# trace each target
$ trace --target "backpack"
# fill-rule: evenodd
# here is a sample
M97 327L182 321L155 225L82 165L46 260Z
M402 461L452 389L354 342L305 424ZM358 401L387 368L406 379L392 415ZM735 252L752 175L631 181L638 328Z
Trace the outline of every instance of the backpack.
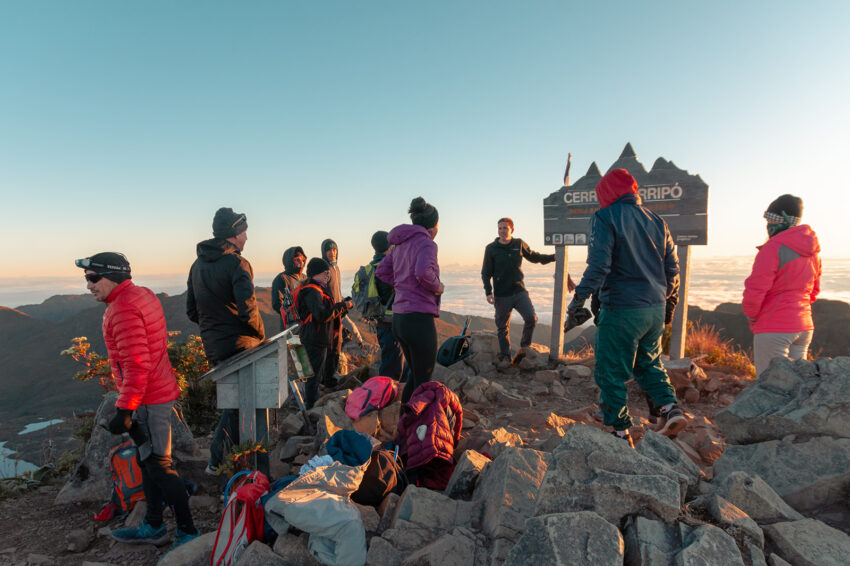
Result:
M352 287L352 299L355 306L361 314L364 319L368 321L377 320L388 314L386 306L382 304L378 291L376 283L375 268L375 264L370 263L364 266L361 266L355 275Z
M238 561L241 555L254 540L264 541L264 513L261 499L269 490L269 479L260 471L243 471L233 476L225 489L226 504L220 522L213 547L210 562L211 566L230 566Z
M345 412L352 420L356 420L373 411L382 409L393 402L397 395L398 383L390 377L377 376L369 379L362 385L354 390L346 399Z
M325 291L316 283L308 282L311 280L306 280L303 282L296 286L292 294L292 299L290 307L286 309L287 321L292 321L297 323L302 326L308 323L312 320L312 313L310 313L302 320L299 314L299 298L303 289L307 287L311 287L317 290L323 297L329 297Z
M472 353L469 350L469 338L467 331L471 320L468 316L461 335L448 338L441 345L437 354L437 362L446 367L466 358Z
M372 453L371 459L357 490L351 494L351 500L358 504L371 506L377 508L388 494L392 493L401 494L408 485L408 480L398 458L398 447L394 451L383 449L377 450Z
M143 488L142 475L135 444L131 441L126 441L110 450L108 459L113 482L112 494L109 502L94 517L94 521L104 521L109 520L116 516L123 516L130 512L137 502L145 499Z

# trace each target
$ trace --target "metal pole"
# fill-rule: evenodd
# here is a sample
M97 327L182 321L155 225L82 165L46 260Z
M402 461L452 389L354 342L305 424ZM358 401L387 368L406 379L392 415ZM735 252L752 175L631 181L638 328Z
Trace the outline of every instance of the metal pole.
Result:
M554 277L554 288L550 350L549 359L556 359L561 356L564 344L564 336L563 329L566 307L567 277L566 279L567 267L567 247L564 245L556 245L555 249L556 263Z
M687 328L688 299L689 283L690 245L677 245L680 269L680 278L679 301L673 317L670 345L670 359L680 359L684 357Z

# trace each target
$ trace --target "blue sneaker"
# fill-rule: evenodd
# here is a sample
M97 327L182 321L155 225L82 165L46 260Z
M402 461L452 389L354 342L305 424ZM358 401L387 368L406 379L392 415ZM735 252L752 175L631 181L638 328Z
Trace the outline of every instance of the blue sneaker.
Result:
M152 527L145 518L138 527L131 527L112 530L109 535L116 541L128 544L152 544L159 546L167 543L169 537L165 523L156 528Z
M200 536L200 531L196 528L194 533L188 533L177 527L174 533L174 541L170 548L169 547L169 552L186 543Z

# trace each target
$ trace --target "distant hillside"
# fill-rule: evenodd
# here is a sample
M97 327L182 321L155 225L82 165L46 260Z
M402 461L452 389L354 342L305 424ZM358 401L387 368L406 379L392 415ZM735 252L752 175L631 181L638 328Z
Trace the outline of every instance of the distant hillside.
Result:
M81 294L77 295L56 295L46 299L43 303L39 304L23 305L16 309L33 317L55 322L60 322L71 316L75 315L80 312L95 307L97 303L91 294Z

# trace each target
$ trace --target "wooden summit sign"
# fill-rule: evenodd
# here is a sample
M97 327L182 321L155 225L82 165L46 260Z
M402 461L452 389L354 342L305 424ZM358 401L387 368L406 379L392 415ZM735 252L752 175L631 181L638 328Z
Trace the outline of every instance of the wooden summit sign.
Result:
M708 186L701 178L677 167L672 162L658 157L649 173L638 160L631 144L627 143L621 155L607 170L626 169L637 181L643 205L666 220L677 248L680 266L680 280L679 303L673 317L670 350L670 358L677 359L683 357L686 331L689 279L690 245L707 245L707 220ZM566 281L567 245L587 246L590 233L590 219L599 208L595 188L602 176L594 161L585 175L573 184L569 183L569 162L562 187L544 199L544 244L555 246L556 263L553 296L552 330L550 346L550 357L556 358L563 352L564 334L561 330L566 309Z
M707 219L708 185L699 177L677 167L671 162L659 156L648 173L638 160L631 144L627 143L619 159L612 164L608 170L625 169L636 179L644 206L664 218L677 245L707 245ZM587 245L590 219L599 208L595 188L602 176L594 161L584 176L571 185L562 187L544 199L544 242L548 245Z

